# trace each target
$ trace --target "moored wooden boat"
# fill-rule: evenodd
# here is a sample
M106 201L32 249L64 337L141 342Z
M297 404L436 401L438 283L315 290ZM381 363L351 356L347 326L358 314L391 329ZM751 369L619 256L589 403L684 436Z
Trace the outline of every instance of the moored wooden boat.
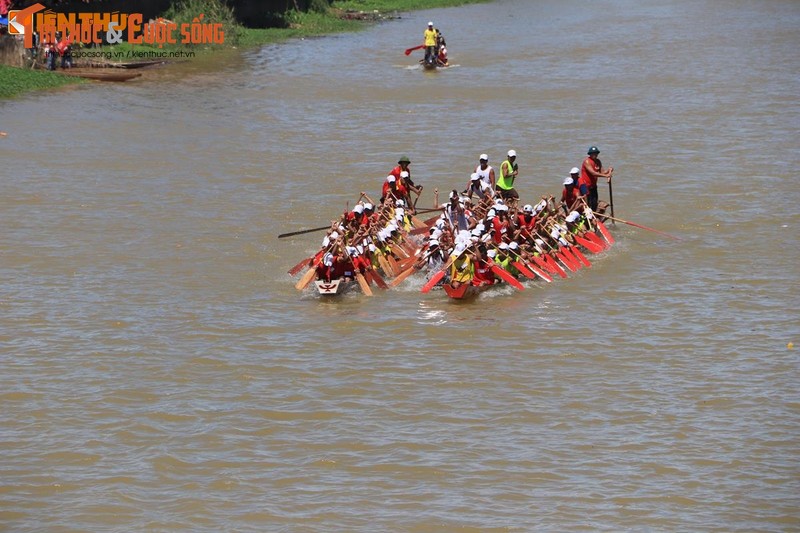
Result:
M126 81L140 76L143 74L136 72L131 72L106 69L82 69L76 68L62 70L58 73L65 75L79 77L101 81L118 82Z

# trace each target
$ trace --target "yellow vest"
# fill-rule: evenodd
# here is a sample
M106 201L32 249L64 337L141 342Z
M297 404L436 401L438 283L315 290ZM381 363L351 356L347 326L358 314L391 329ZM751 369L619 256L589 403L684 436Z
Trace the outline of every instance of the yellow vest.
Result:
M436 46L436 34L435 30L426 29L424 33L424 38L425 46Z

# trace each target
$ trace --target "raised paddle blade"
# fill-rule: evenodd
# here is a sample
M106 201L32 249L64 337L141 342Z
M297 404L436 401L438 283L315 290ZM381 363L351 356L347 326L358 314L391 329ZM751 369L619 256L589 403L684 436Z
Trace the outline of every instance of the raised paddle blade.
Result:
M315 276L316 272L316 267L310 267L300 280L296 283L295 288L301 291L305 289L308 284L312 281Z
M520 290L524 290L524 286L508 272L501 267L495 264L494 263L491 267L492 272L499 277L507 282L514 287Z
M426 46L424 45L425 44L410 48L405 50L405 54L406 56L410 55L413 51L424 48Z
M288 273L292 276L293 276L300 272L304 266L305 266L309 265L312 258L305 258L300 262L289 270Z
M360 272L356 272L355 276L361 288L365 295L369 296L373 296L372 290L369 285L364 276Z
M427 293L440 281L444 278L446 271L445 267L434 274L422 288L421 291L423 293Z
M534 272L533 272L524 264L520 261L515 261L511 263L519 272L529 279L533 279L536 277Z
M600 232L604 238L609 244L609 245L614 244L615 240L606 227L603 222L599 220L596 220L596 224Z
M600 253L603 249L603 247L595 243L584 237L579 235L575 235L576 242L594 254Z
M552 282L553 280L551 276L543 271L543 270L533 265L530 265L531 270L538 276L545 280L548 283Z
M286 233L278 235L279 239L288 237L298 235L314 232L330 229L331 225L330 224L326 226L310 229Z
M594 243L599 246L601 246L603 250L610 248L610 245L603 239L594 232L586 232L584 236L588 240Z

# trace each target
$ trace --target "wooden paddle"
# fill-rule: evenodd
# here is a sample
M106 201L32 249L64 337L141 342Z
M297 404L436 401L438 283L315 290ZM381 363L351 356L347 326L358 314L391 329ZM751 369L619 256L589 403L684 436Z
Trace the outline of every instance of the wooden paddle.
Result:
M515 278L511 274L501 267L493 262L489 261L490 267L493 273L499 277L507 282L514 287L520 290L524 290L524 286Z
M369 268L370 269L365 270L367 278L374 283L380 288L385 290L389 288L389 287L385 280L373 269Z
M372 290L369 286L369 284L362 273L357 270L352 257L347 249L346 241L345 243L344 250L345 254L353 265L354 274L361 288L365 295L369 296L373 296Z
M611 179L611 178L608 179L609 197L611 212L611 216L614 217L614 212L613 193ZM612 224L614 224L613 219L612 217Z
M641 229L654 232L658 234L663 235L672 239L680 241L684 240L679 237L672 235L668 233L651 228L635 223L618 218L606 215L601 215L614 221L618 221ZM598 227L600 224L598 220Z
M426 284L422 287L421 292L426 293L430 291L437 283L443 279L448 270L451 265L459 256L451 255L445 265L430 278Z
M416 269L413 265L402 272L394 279L389 283L389 287L395 287L399 285L403 281L409 277Z
M601 246L578 234L573 234L576 242L594 254L600 253L604 248Z
M328 224L327 226L310 229L286 233L278 235L279 239L288 237L298 235L314 232L325 230L331 228L331 224Z
M288 272L292 277L301 271L304 265L305 266L309 264L309 262L313 259L313 255L312 257L303 259L303 260L289 270Z
M577 257L580 262L585 266L590 268L592 265L591 263L579 249L575 246L568 247L575 257Z

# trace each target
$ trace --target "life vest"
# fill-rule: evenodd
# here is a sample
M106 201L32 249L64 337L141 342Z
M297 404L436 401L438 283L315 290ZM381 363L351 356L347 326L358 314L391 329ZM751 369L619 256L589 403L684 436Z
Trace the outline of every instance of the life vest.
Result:
M516 163L512 164L509 160L505 160L500 166L500 175L497 181L497 187L504 190L509 190L513 188L513 183L515 178L507 175L506 173L511 174L517 167Z

